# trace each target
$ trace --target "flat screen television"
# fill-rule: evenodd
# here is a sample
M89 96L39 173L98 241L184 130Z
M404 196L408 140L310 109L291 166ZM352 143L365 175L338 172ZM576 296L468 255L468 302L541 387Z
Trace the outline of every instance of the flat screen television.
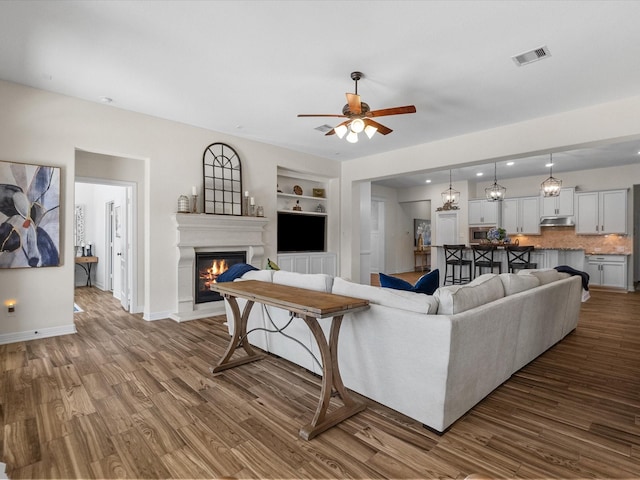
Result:
M326 249L326 216L322 215L312 215L282 212L278 212L277 231L277 250L279 253L290 252L324 252Z

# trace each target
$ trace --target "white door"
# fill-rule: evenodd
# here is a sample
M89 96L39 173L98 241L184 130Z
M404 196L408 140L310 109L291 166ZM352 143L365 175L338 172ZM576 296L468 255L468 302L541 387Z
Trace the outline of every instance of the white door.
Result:
M371 273L385 272L385 253L384 255L385 248L384 235L385 237L384 214L385 205L383 201L376 200L372 200L371 205Z
M437 212L436 217L436 235L437 239L436 245L456 244L460 243L458 239L458 216L457 212Z
M130 257L131 245L131 231L129 219L131 218L131 189L127 187L123 204L120 209L120 218L116 221L120 223L116 226L117 232L119 227L120 239L120 247L116 257L119 258L120 280L120 288L119 295L122 308L126 311L130 311L130 301L129 286L131 281L129 274L128 262Z
M108 201L105 206L105 247L104 251L105 277L105 287L107 291L113 292L114 288L114 280L113 271L114 267L113 263L114 245L114 238L115 234L114 229L114 201Z

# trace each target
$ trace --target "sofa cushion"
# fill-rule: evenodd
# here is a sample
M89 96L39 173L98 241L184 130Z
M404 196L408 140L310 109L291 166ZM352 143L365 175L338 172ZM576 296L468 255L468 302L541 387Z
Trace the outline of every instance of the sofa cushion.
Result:
M239 278L249 271L258 270L257 268L249 264L243 263L238 263L233 265L232 265L225 271L217 277L216 281L219 283L229 282L233 281L237 278Z
M439 269L435 269L419 278L415 285L399 278L380 273L379 274L380 285L385 288L388 288L432 295L439 286Z
M478 277L467 285L456 285L440 287L434 294L439 303L438 308L438 314L446 314L450 315L460 313L491 302L504 297L505 296L503 284L498 275L488 273Z
M237 281L246 280L255 280L267 282L272 283L273 270L254 270L246 272L241 278L235 280Z
M314 290L327 292L331 292L333 281L333 277L325 274L305 274L281 270L273 271L273 283Z
M540 281L540 285L544 285L567 277L569 274L563 274L559 272L554 269L524 269L518 271L518 275L531 275L536 277Z
M339 277L334 278L332 293L342 295L354 297L368 300L372 304L419 313L434 314L437 312L438 303L434 296L417 293L354 283L343 279Z
M540 285L540 281L535 275L520 275L512 273L504 273L499 275L501 281L502 281L505 292L505 296L507 296L536 287Z

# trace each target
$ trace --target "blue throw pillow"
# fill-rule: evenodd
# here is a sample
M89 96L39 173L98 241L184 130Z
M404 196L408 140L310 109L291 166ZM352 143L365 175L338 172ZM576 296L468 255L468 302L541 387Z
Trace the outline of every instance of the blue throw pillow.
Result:
M427 294L428 295L432 295L439 286L439 269L435 269L419 278L415 285L415 286L404 280L381 273L379 275L380 285L385 288L389 288Z
M420 277L413 288L413 291L421 293L424 293L428 295L432 295L439 286L439 269L436 269Z
M219 283L230 282L234 280L243 276L246 272L259 269L249 264L243 263L239 263L231 266L224 272L218 276L216 281Z

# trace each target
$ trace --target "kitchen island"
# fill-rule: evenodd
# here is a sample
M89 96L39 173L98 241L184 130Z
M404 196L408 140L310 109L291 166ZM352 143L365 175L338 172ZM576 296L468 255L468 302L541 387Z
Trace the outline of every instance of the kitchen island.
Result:
M585 271L585 250L577 248L554 248L536 247L531 254L531 262L537 264L537 268L553 268L559 265L567 265L581 271ZM439 268L441 273L440 277L442 286L444 281L445 263L445 258L443 246L432 246L432 269ZM499 246L495 256L495 260L501 263L502 273L508 273L507 253L503 246ZM466 246L463 252L463 258L468 259L473 261L473 251L471 246ZM489 269L483 269L483 273L488 273ZM497 267L493 272L498 273Z

